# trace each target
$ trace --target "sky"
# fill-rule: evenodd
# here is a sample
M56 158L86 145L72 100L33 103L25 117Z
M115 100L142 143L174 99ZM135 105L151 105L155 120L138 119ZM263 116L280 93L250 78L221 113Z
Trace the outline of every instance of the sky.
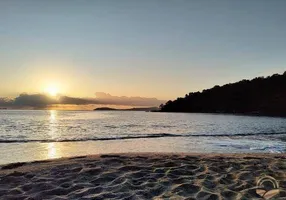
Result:
M286 69L286 25L286 1L280 0L242 0L238 1L228 0L181 0L177 1L163 0L97 0L92 1L58 0L41 1L23 0L1 0L0 7L0 97L15 97L22 93L35 94L46 92L50 87L54 88L63 95L84 98L94 98L98 92L114 96L141 97L156 98L160 100L174 99L185 94L244 79L249 79L259 76L265 76L277 73L283 73Z

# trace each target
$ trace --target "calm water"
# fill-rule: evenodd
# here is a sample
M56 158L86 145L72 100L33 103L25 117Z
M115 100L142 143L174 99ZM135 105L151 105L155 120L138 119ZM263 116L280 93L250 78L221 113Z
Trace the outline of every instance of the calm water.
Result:
M35 149L43 154L52 146L60 146L62 154L55 156L36 156L36 158L43 158L58 157L77 154L72 152L80 152L85 153L86 145L92 146L88 153L90 154L94 153L136 151L150 151L211 152L286 152L286 118L259 117L226 115L198 114L164 113L131 112L109 111L17 111L0 110L0 152L7 157L11 155L21 160L21 154L23 154L23 149L30 154L29 149ZM101 149L93 149L101 145Z

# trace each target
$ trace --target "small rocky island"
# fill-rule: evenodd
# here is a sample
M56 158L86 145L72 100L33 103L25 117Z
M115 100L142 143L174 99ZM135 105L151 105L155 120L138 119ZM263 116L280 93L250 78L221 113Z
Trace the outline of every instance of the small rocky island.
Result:
M107 107L98 107L100 108L95 108L94 111L143 111L147 112L159 110L159 108L157 107L150 107L138 108L134 107L136 108L124 109L118 109Z

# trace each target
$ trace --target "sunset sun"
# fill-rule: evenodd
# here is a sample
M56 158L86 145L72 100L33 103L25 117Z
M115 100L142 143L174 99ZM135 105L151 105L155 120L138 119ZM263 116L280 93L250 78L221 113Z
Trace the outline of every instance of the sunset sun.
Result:
M47 87L46 90L47 93L52 96L57 96L57 95L59 91L57 86L52 85L52 86Z

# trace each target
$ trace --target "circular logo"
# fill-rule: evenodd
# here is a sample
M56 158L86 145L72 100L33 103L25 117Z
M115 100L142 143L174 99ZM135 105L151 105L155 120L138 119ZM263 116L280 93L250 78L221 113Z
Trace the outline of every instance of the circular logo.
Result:
M274 178L270 176L263 176L258 179L257 184L256 193L262 197L262 198L266 199L270 199L278 194L279 194L279 187L278 183L275 178Z

